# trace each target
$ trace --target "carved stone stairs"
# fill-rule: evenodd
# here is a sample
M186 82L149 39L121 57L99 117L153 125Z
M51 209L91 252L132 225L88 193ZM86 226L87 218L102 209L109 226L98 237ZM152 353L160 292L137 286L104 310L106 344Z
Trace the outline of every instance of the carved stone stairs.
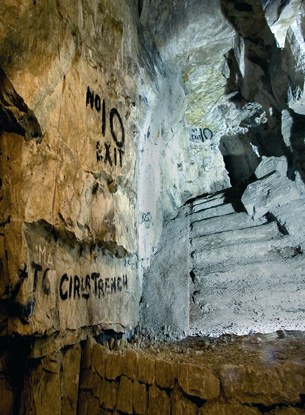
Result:
M198 198L190 203L190 264L190 334L219 334L225 330L233 333L255 331L265 325L266 331L273 331L279 328L279 312L284 297L285 310L291 309L291 315L300 305L299 297L294 305L292 297L288 302L287 293L290 289L292 296L296 289L298 279L304 278L305 274L303 270L304 262L299 248L294 245L289 236L282 233L278 224L267 215L257 220L252 219L244 210L238 199L234 199L230 193L224 191L211 196ZM295 275L295 279L291 276L292 271Z

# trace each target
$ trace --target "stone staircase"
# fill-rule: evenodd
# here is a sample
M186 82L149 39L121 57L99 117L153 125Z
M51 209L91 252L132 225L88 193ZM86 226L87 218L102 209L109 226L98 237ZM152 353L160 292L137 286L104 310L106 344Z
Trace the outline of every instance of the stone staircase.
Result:
M201 196L189 201L180 210L176 217L165 222L156 253L152 259L150 267L143 277L143 293L141 303L141 327L146 327L150 336L166 340L186 335L219 336L225 333L242 335L250 333L270 333L280 330L298 330L305 331L305 262L303 252L305 252L305 185L287 178L286 173L287 167L280 169L281 160L274 158L264 158L256 172L256 179L249 184L241 184L208 196Z
M252 331L262 331L271 332L281 328L281 320L285 321L286 329L304 329L303 318L300 310L304 309L304 262L302 251L290 235L285 234L275 218L267 214L255 220L248 215L240 202L240 196L234 199L232 189L209 196L197 198L190 203L190 263L190 334L218 335L224 332L245 333ZM289 211L294 207L288 206Z

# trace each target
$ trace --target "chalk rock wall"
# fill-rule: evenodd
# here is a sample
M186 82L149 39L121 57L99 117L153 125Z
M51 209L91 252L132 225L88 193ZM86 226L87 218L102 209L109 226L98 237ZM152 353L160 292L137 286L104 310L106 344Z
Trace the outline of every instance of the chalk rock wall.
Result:
M69 344L86 335L88 329L127 332L138 323L138 308L143 278L150 280L149 268L154 254L164 246L163 223L175 217L183 203L201 194L209 194L252 179L262 156L284 156L288 162L288 176L303 193L304 166L303 107L304 72L304 4L296 0L284 3L254 0L235 2L215 1L171 2L84 0L72 5L67 1L54 4L48 0L17 5L8 0L0 5L2 34L0 44L1 58L0 109L1 131L0 170L1 330L4 335L15 333L38 336L61 334Z
M303 69L303 6L300 1L278 2L249 0L240 2L213 1L173 2L141 2L140 15L140 32L144 38L150 33L150 54L146 55L149 77L143 87L143 106L146 110L143 132L141 136L139 197L140 201L139 211L140 252L145 264L149 264L151 255L156 252L162 229L162 220L175 217L180 206L189 199L201 194L214 192L252 179L262 156L286 157L289 164L289 177L299 179L303 169L299 150L303 148L302 139L297 131L302 119Z
M229 187L230 181L219 146L219 127L208 120L207 115L225 90L226 81L221 72L223 55L230 46L234 32L222 15L218 2L196 1L187 3L181 2L143 1L140 16L139 36L142 41L142 51L141 55L147 69L142 88L143 127L139 145L139 250L144 272L150 265L152 255L157 251L164 220L174 218L178 213L179 208L189 199L203 193L210 193ZM220 26L215 37L214 27ZM214 50L213 58L208 57ZM215 96L214 89L218 91Z
M136 28L133 11L127 2L100 1L56 2L46 0L41 2L2 2L0 7L1 21L1 118L0 161L1 193L0 201L1 229L0 241L1 259L1 333L7 335L14 333L39 336L68 332L77 334L79 329L89 327L126 332L136 325L139 294L136 259L137 247L137 157L138 74Z
M182 78L181 85L187 99L183 100L185 121L189 134L189 152L191 159L185 181L186 188L192 189L190 199L200 194L209 194L226 187L235 186L232 192L224 192L224 207L218 192L212 200L215 205L208 203L199 207L201 199L191 200L190 206L196 213L193 221L191 216L190 239L192 245L189 258L189 283L184 282L184 288L190 287L189 304L180 293L176 281L183 281L187 259L186 250L172 262L171 255L188 235L187 224L182 231L180 214L173 220L178 198L182 201L181 185L163 186L163 203L171 192L177 196L171 198L173 210L163 217L167 220L161 236L152 250L155 254L148 269L144 271L142 317L144 329L150 320L151 336L174 337L190 329L192 333L219 334L229 331L240 334L252 331L270 331L285 327L302 329L302 296L291 290L303 277L298 261L303 264L303 251L304 231L302 225L304 198L304 113L303 109L304 71L304 3L296 0L284 2L274 1L246 0L242 1L198 2L174 2L170 5L157 2L160 18L152 28L163 61L170 64ZM253 298L245 301L245 308L239 304L240 290L236 287L244 284ZM285 302L286 293L293 293L296 319L291 318L290 305ZM273 286L275 278L279 278L273 299L267 306L264 299L271 294L266 285ZM265 270L264 259L275 254L275 266ZM218 166L223 164L219 171L230 180L221 180L216 187ZM235 256L240 275L235 268L230 275L230 264ZM235 293L237 307L233 308L230 294L231 287ZM251 210L242 199L243 191L251 201ZM258 176L257 172L264 169L265 164L274 166ZM273 172L279 169L284 178L282 182ZM148 217L142 226L148 229L151 225ZM281 307L282 319L280 323L276 307ZM160 168L161 177L166 177L166 168ZM175 172L173 165L165 161L171 172ZM196 170L197 180L188 181ZM208 170L214 182L205 179ZM253 262L261 264L252 272ZM263 232L269 228L273 230L269 236ZM292 258L286 257L286 251L293 252ZM200 274L201 283L197 284L196 277ZM264 193L262 182L269 188ZM174 147L171 140L169 147L171 152ZM276 243L283 244L284 248L279 249ZM255 314L260 307L259 320ZM168 229L172 230L172 239L168 234ZM252 262L247 271L246 262ZM226 300L229 308L223 310ZM194 183L202 190L198 193ZM229 224L233 217L236 224ZM272 302L274 309L267 309ZM208 282L212 268L214 273ZM182 166L187 165L185 156ZM211 169L208 160L213 160ZM164 311L168 307L173 313ZM164 306L157 307L158 302Z
M183 20L184 10L181 3L139 2L80 1L72 5L67 0L56 4L47 0L24 5L8 1L1 4L2 40L0 45L2 74L1 89L1 236L1 298L3 334L38 335L72 332L81 336L80 328L111 329L121 332L130 331L137 323L142 276L157 249L164 219L174 218L185 201L199 194L212 192L231 186L220 149L218 129L202 116L204 112L192 113L191 107L200 101L200 76L194 80L194 70L203 63L199 58L213 37L213 26L220 24L221 28L214 42L215 55L206 69L210 69L232 42L233 30L222 16L220 6L214 9L211 27L204 33L200 30L189 51L187 61L194 54L191 71L183 57L186 44L179 51L174 37L187 38L195 33L201 20L208 21L211 6L197 2L187 8L187 20ZM226 83L218 62L212 79L223 92ZM172 27L165 42L164 27ZM220 39L228 35L225 45ZM195 15L197 19L188 27Z
M202 367L198 372L208 374L213 386L208 396L192 392L180 372L179 358L176 375L170 362L153 360L143 368L149 377L161 369L161 378L150 381L138 376L141 353L113 353L99 346L89 344L89 354L81 357L81 342L91 336L102 337L130 332L139 323L139 302L142 308L142 336L160 334L162 339L185 336L190 329L193 334L220 334L231 329L231 321L224 322L224 312L230 308L230 289L239 297L247 263L251 284L250 309L247 304L235 303L234 314L240 313L234 331L261 330L269 287L274 284L276 271L279 284L274 301L287 316L282 323L266 327L286 329L289 313L295 313L289 328L302 327L302 288L303 268L304 233L297 220L304 217L304 19L304 2L299 0L187 1L78 0L17 2L6 0L0 4L0 312L0 413L66 413L112 411L124 413L156 413L187 410L191 413L244 412L246 402L248 413L303 411L304 380L291 387L292 397L281 396L278 400L263 400L243 398L254 393L251 387L240 395L230 387L231 377L253 369L217 368L212 376ZM263 265L257 267L257 279L253 278L251 258L260 264L263 244L269 266L271 257L276 263L262 283ZM280 300L292 289L298 290L297 300L290 306ZM255 325L241 325L248 310L255 315ZM239 273L227 269L226 257L241 268ZM219 288L218 265L227 270ZM220 191L237 184L241 194ZM197 236L199 244L191 253L187 247ZM286 205L282 183L286 183L290 200ZM102 366L106 362L112 368L107 375ZM190 213L200 217L195 219L189 228ZM196 369L192 378L203 380ZM283 283L289 272L291 284ZM254 292L262 287L258 301ZM263 190L266 197L256 198ZM227 239L218 235L227 231ZM181 208L191 198L191 205ZM256 248L251 251L251 238ZM202 314L210 320L205 324Z
M190 73L183 59L183 50L176 50L175 29L171 30L165 43L161 25L175 28L181 38L194 34L201 19L207 21L211 8L198 2L186 9L189 19L183 20L184 9L177 3L113 2L91 0L71 4L65 1L57 4L47 1L16 5L8 0L1 5L2 26L1 57L1 183L1 236L1 297L2 333L42 336L61 335L61 343L69 344L86 336L90 327L95 331L111 329L121 333L131 330L138 323L138 308L143 275L158 247L164 219L174 218L186 200L202 193L209 193L231 186L219 145L219 136L213 124L191 115L191 106L200 100L200 94L192 96L191 85L199 85L202 80L192 81L191 74L202 62L197 60L213 37L212 26L204 44L202 31L188 52L196 55ZM215 55L208 68L218 59L231 43L233 29L227 24L218 6L213 13L213 23L222 27L214 43ZM222 91L225 87L225 81L217 64L214 80ZM188 30L186 23L195 17L197 8L200 13ZM221 46L222 35L229 35L226 44ZM162 15L160 22L156 17L160 10Z

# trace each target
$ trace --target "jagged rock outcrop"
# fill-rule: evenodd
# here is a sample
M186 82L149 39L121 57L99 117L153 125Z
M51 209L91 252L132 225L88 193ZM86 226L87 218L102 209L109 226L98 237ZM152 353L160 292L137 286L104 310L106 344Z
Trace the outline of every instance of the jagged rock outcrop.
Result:
M37 142L40 142L42 135L41 129L37 119L32 110L31 111L14 89L13 86L2 69L0 67L0 93L1 105L0 120L1 130L18 134L24 136L26 140L33 138L35 138Z

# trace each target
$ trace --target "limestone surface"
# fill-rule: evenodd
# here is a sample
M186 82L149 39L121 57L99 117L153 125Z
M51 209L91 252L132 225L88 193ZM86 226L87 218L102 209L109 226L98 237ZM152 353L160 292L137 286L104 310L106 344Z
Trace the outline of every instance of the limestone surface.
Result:
M109 388L110 384L102 378L86 375L80 382L80 391L91 391L86 397L91 408L92 415L103 413L106 408L109 413L121 412L136 415L158 414L219 415L260 415L264 413L281 414L304 414L304 403L300 397L303 393L305 376L303 359L304 345L304 336L300 333L285 333L284 331L267 335L234 336L226 335L216 339L210 337L200 338L189 338L182 341L164 344L156 343L139 349L137 341L133 346L126 346L138 355L137 363L147 359L155 363L156 369L162 361L162 370L167 377L174 378L174 382L161 385L158 381L158 377L150 383L138 378L133 380L123 375L117 379L117 387L112 394ZM125 353L124 349L109 352L122 357ZM95 391L98 387L101 399L97 405ZM106 344L101 349L108 357L109 351ZM82 398L83 406L86 398Z
M277 172L268 177L253 183L248 186L242 197L242 202L249 215L254 219L262 218L271 208L282 205L291 201L300 199L301 197L300 193L292 181Z
M66 1L55 3L48 1L15 4L11 0L0 4L1 26L0 118L1 122L0 156L1 288L0 292L5 318L1 327L2 333L41 336L72 332L79 333L83 328L110 329L120 332L128 332L137 324L140 287L137 269L137 174L136 170L138 122L138 85L134 76L138 69L136 27L133 10L128 3L87 1L72 3ZM65 341L69 344L74 340L67 336Z

